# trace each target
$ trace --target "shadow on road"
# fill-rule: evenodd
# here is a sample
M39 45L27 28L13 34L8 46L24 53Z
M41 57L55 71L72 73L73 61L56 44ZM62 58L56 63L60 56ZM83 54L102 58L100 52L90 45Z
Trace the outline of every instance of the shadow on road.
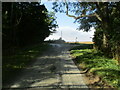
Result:
M24 70L23 69L22 74L19 78L19 79L6 86L3 86L3 88L34 88L39 87L56 88L87 88L87 86L84 82L83 80L83 76L80 73L78 69L71 59L70 55L68 50L74 46L67 44L50 44L52 47L41 56L37 58L36 62L35 62L28 67Z

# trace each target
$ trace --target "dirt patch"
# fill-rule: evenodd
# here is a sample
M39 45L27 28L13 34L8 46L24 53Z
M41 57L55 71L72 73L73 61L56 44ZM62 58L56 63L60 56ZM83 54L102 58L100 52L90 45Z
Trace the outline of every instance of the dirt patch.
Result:
M100 77L96 75L94 75L91 73L86 73L85 75L86 77L84 79L87 85L88 83L90 89L91 88L113 88L106 83L107 82L102 81Z

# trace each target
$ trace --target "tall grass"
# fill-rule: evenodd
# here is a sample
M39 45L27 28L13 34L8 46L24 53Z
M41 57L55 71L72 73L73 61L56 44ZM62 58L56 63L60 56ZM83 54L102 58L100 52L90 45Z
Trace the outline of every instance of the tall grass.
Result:
M105 57L102 52L94 50L95 49L82 49L80 50L71 50L71 55L75 57L75 61L84 69L85 68L89 68L89 72L95 74L93 75L97 75L100 76L102 80L106 82L110 85L116 88L120 87L119 81L120 69L118 64L116 60L109 58Z

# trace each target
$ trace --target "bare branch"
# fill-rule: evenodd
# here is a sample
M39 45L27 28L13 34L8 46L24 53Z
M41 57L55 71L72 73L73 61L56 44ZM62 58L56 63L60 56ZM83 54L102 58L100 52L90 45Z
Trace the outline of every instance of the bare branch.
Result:
M83 17L94 17L92 16L98 17L96 18L100 21L102 21L102 20L98 14L96 13L95 13L88 15L83 14L79 16L71 15L67 12L70 11L68 9L68 5L66 1L66 0L65 1L66 7L67 11L66 9L66 14L68 17L72 17L77 20L78 19L82 18Z
M96 13L95 14L95 15L99 21L102 21L101 17Z
M66 9L66 15L69 17L73 17L75 20L76 18L77 17L73 15L69 15L68 12L68 4L67 4L66 0L65 1L67 11Z

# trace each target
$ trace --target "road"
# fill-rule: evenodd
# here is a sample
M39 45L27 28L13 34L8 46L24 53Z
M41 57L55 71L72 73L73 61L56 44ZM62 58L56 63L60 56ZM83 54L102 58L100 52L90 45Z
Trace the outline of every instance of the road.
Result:
M23 69L22 73L17 80L15 80L12 84L2 87L5 88L15 88L33 90L36 88L52 88L56 89L67 88L86 88L86 90L88 90L88 86L85 83L83 77L84 79L84 75L82 73L81 75L79 70L72 60L70 55L69 50L72 46L68 44L50 44L52 47L48 50L45 52L44 52L42 56L38 57L36 61L24 70Z

